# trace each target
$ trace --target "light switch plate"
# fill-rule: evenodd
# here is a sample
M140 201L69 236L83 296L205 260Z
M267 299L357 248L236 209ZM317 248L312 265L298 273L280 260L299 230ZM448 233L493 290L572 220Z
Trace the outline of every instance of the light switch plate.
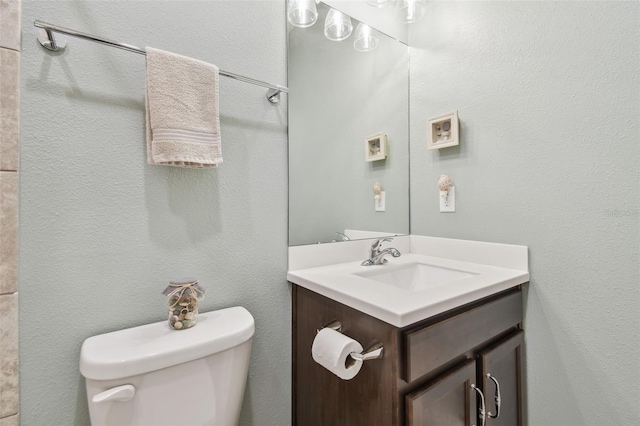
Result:
M440 197L439 196L440 206L440 212L455 212L455 187L451 186L448 191L448 196L446 191L439 191Z
M380 196L379 198L375 198L374 200L375 210L377 212L384 212L385 210L385 203L386 199L385 195L385 191L381 191Z

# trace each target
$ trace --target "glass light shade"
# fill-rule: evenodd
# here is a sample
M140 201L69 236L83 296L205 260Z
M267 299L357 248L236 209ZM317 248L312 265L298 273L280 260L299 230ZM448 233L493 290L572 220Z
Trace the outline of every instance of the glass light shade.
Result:
M359 23L356 29L354 44L355 50L362 52L372 51L372 50L376 49L379 43L379 39L377 36L376 31L371 29L367 24Z
M350 17L332 8L327 15L324 28L324 33L327 39L334 41L340 41L344 40L350 36L353 30L353 26Z
M394 2L394 0L367 0L367 4L374 7L378 7L379 8L384 7Z
M424 16L426 11L426 7L425 0L398 0L396 7L396 16L404 23L412 23L417 21Z
M315 0L289 0L287 8L287 20L294 26L304 28L312 26L316 21L318 15Z

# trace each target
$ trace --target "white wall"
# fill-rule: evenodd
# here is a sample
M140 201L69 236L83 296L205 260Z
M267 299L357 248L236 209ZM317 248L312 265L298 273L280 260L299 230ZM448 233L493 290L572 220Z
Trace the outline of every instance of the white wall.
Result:
M530 425L639 425L640 339L640 254L640 164L639 149L640 123L640 11L638 2L447 2L430 2L426 20L411 26L411 233L527 245L530 249L531 280L526 307L526 370L528 386L528 417ZM426 151L426 118L458 109L461 121L461 146L437 151ZM439 214L437 176L444 173L451 176L456 186L456 214Z
M95 334L166 319L162 290L172 277L195 275L209 288L201 310L243 305L255 316L256 330L241 424L280 425L290 424L290 294L286 283L287 225L287 97L275 107L265 100L266 89L220 77L220 104L224 162L218 170L191 170L147 165L144 138L145 57L73 38L64 54L51 55L36 44L34 18L137 45L149 45L217 64L221 69L280 84L286 83L285 1L164 1L24 1L23 8L20 288L21 424L26 425L88 425L84 384L77 367L82 340Z

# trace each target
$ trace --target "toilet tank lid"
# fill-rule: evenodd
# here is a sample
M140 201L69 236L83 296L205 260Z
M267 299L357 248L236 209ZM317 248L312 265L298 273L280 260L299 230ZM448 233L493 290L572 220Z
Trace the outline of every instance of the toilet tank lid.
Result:
M236 346L252 338L255 329L253 316L244 307L233 307L199 314L195 327L183 330L172 330L166 321L136 327L112 332L91 337L85 340L82 346L80 360L80 371L85 378L96 380L112 380L150 372L205 357Z

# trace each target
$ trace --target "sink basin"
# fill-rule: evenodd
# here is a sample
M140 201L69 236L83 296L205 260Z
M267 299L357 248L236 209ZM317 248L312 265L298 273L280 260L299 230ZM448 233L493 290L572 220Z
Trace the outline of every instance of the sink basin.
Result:
M404 265L394 266L383 265L369 271L358 272L353 274L391 286L411 291L420 291L434 287L443 286L477 274L460 270L440 267L422 263L410 263Z
M363 255L369 252L371 242L366 240L351 241L338 244L326 244L290 247L289 269L287 279L298 286L338 302L400 328L406 327L441 313L465 305L529 281L527 247L498 244L415 236L394 238L393 246L401 252L402 256L390 259L386 265L361 266Z

